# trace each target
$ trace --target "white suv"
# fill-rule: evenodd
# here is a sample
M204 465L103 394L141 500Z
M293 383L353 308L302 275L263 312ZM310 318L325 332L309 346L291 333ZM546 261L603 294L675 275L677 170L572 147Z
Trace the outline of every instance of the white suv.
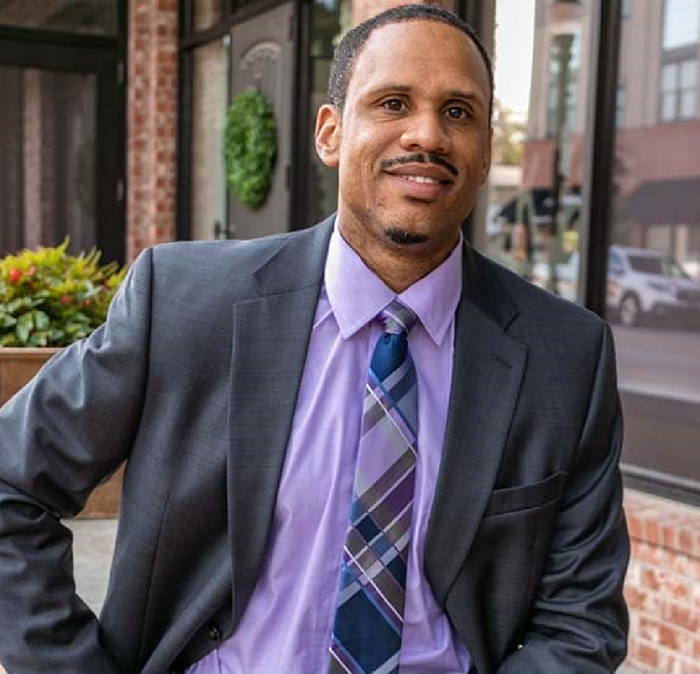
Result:
M678 264L668 257L654 250L611 246L609 250L607 286L607 303L608 315L612 318L618 318L623 325L630 326L638 324L646 317L665 317L682 320L684 324L700 325L700 283L691 279Z

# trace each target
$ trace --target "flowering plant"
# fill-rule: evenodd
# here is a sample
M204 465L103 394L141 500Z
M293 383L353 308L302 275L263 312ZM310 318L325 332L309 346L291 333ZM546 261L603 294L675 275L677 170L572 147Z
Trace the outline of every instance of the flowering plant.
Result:
M41 247L36 250L25 250L17 255L9 255L0 260L0 346L38 347L65 346L86 336L105 321L109 304L127 270L115 263L99 266L100 254L95 248L87 254L76 256L67 254L68 239L56 247Z

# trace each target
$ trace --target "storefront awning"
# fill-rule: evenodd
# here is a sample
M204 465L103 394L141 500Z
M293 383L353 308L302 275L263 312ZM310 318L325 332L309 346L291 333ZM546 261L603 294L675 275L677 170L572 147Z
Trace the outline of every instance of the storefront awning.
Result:
M630 216L641 223L649 225L654 224L700 224L700 176L682 179L667 180L642 183L627 199L627 206Z

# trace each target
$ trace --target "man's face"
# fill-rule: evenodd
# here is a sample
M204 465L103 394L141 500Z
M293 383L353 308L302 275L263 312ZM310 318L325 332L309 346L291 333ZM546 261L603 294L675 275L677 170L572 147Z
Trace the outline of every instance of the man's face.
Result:
M384 246L396 253L438 258L445 258L457 241L461 221L473 208L479 186L486 181L490 162L491 131L488 118L489 86L486 69L475 45L458 29L436 21L415 20L382 26L373 32L356 58L342 113L331 105L322 107L317 120L316 143L319 154L326 165L339 167L338 223L345 239L362 254Z

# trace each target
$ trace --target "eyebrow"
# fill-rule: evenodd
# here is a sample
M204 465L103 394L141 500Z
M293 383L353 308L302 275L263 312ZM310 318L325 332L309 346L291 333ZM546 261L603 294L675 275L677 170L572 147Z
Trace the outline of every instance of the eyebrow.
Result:
M387 84L367 92L366 96L374 97L392 93L410 93L414 88L407 85L391 84ZM483 107L485 103L476 93L462 90L453 89L447 92L447 98L456 98L468 100L478 104Z

